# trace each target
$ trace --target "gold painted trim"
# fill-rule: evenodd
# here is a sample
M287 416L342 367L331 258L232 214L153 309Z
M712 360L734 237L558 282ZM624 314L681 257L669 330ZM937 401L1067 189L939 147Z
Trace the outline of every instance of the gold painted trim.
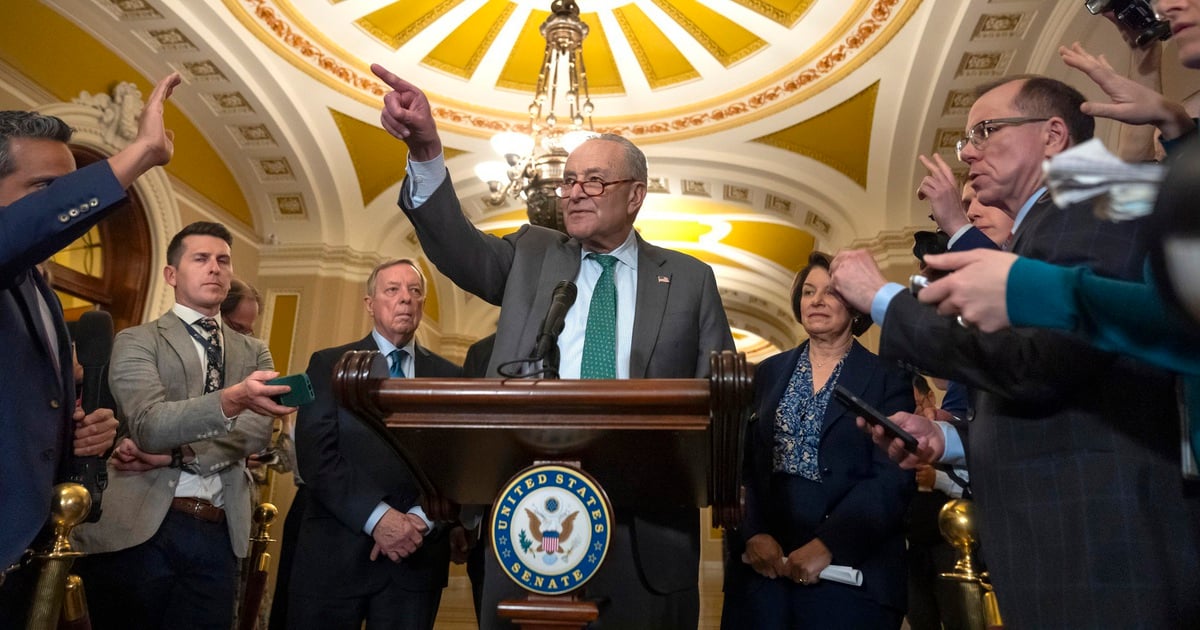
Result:
M897 34L921 5L922 0L877 0L867 13L870 0L855 0L857 11L851 11L827 36L782 70L762 79L741 93L748 95L734 102L728 97L719 97L664 112L650 122L627 122L632 116L597 120L596 130L623 134L649 143L684 139L753 122L799 103L862 66ZM299 34L267 4L268 0L221 0L237 20L280 56L328 87L372 107L377 107L388 89L371 75L365 64L358 62L348 67L322 50L304 36L316 30L305 19L297 18L289 0L277 0L280 10L308 33ZM499 131L523 129L525 123L520 114L467 105L441 95L432 95L445 106L433 106L433 114L438 121L458 132L477 137L486 137ZM344 58L355 57L317 32L313 36L319 44ZM831 45L838 37L844 37L843 42L827 52L811 68L795 71L817 55L815 51ZM847 26L865 12L870 16L852 28ZM296 57L315 58L311 63L297 62ZM862 48L859 54L849 56L850 52Z
M702 28L686 14L668 0L650 0L654 5L670 17L691 36L720 63L726 68L762 49L768 43L755 35L755 42L739 50L733 51L726 51Z
M783 80L779 83L762 89L742 101L724 105L708 111L686 115L675 119L604 127L604 131L637 138L639 142L677 141L736 127L756 121L802 102L829 84L838 82L862 66L890 41L918 8L922 0L907 0L889 23L890 8L903 0L879 0L870 15L884 17L883 25L874 17L860 24L846 40L816 63L816 69L806 69ZM863 52L846 61L847 49L861 48ZM759 85L770 82L772 77L761 81ZM870 38L878 32L878 37Z
M468 79L472 76L502 29L515 11L516 7L512 2L508 2L481 41L480 45L464 67L459 67L432 59L428 55L421 61L426 65L452 75Z
M790 13L785 13L773 5L762 0L732 0L735 2L789 29L795 26L798 22L808 11L816 0L805 0L797 10Z
M393 36L386 33L365 17L360 18L354 22L359 27L385 45L391 47L394 52L435 21L439 19L462 2L462 0L444 0L403 31ZM293 15L289 11L289 16Z
M624 7L619 7L612 10L613 15L624 35L651 89L654 90L698 78L701 76L689 62L690 71L682 73L669 77L660 77L653 66L646 51L637 35L636 31L630 24Z
M267 298L270 317L266 318L268 323L263 333L267 340L268 346L275 361L275 369L282 373L290 373L294 349L301 294L298 290L267 290Z

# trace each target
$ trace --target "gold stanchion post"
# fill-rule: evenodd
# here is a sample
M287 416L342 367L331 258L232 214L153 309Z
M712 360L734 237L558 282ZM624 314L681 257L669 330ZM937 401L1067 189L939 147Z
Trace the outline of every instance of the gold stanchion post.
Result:
M942 619L945 627L956 627L983 630L1003 627L996 596L986 573L977 570L973 552L978 543L973 501L957 498L946 503L939 512L939 529L943 537L955 548L958 558L953 571L940 574L941 579L952 581L959 586L959 594L962 600L962 619L952 620Z
M269 535L269 527L277 516L278 510L273 504L264 502L257 506L252 516L256 532L250 537L251 547L249 558L250 564L242 599L238 614L238 630L253 630L256 626L262 600L264 596L271 560L270 554L267 550L268 544L274 541Z
M87 517L92 503L91 496L84 486L76 483L65 483L54 486L50 518L54 526L54 537L46 551L35 555L34 559L38 566L38 576L33 598L25 630L54 630L58 625L70 569L75 559L84 554L73 550L68 538L70 531Z

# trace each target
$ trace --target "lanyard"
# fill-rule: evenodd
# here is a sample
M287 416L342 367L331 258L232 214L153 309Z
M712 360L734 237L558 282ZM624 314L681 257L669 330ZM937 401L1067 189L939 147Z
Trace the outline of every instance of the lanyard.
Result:
M223 353L220 352L221 348L219 346L215 347L213 345L206 337L197 331L195 329L192 324L185 321L180 318L191 337L201 344L205 351L206 357L209 352L216 350L223 358Z

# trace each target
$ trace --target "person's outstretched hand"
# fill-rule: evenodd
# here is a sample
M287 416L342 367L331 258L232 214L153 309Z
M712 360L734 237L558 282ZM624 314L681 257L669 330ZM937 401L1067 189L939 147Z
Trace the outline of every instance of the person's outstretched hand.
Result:
M441 154L442 146L428 99L420 89L391 72L379 64L371 64L372 73L394 90L384 96L384 104L381 114L381 124L391 134L407 144L412 160L421 162L430 160Z
M164 116L165 103L182 80L178 72L173 72L158 82L149 97L140 116L137 135L131 143L109 159L110 167L121 186L127 188L140 176L154 167L167 164L173 156L174 148L174 133L165 127Z

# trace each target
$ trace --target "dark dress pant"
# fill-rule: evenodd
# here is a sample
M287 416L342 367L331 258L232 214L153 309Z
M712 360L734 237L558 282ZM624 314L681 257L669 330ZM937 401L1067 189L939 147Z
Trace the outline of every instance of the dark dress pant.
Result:
M232 551L227 524L203 521L170 509L156 534L142 544L120 551L87 556L77 563L78 573L83 579L94 630L147 629L181 630L185 629L228 630L232 622L236 596L238 561Z
M429 630L433 629L443 589L416 591L407 590L393 580L388 580L384 587L377 592L355 597L324 597L292 592L288 607L288 630L361 630L364 620L366 630ZM381 558L379 562L390 561Z

